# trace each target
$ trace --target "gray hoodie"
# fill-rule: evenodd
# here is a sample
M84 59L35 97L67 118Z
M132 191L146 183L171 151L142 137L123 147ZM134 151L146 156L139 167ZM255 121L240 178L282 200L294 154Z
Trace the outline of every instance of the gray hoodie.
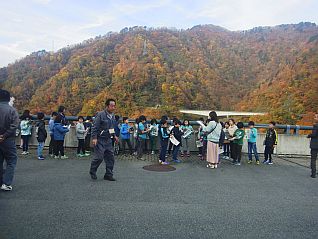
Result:
M76 131L77 139L85 139L85 133L86 131L83 123L77 123L76 126Z
M0 134L1 136L2 134L5 139L10 138L15 138L16 136L16 129L18 128L19 124L19 117L17 112L15 108L11 107L8 103L9 102L0 102Z

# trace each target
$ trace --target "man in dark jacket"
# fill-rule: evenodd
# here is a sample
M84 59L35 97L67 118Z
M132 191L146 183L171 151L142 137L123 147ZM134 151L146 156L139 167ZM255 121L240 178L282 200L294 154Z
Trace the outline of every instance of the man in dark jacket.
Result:
M312 178L316 178L316 163L318 151L318 113L316 113L314 119L315 123L313 126L312 134L308 135L307 137L311 139L310 141L311 155L311 176Z
M118 141L118 138L115 133L115 128L119 126L117 126L117 122L115 118L114 112L116 108L116 101L113 99L107 99L105 104L106 108L104 111L99 112L95 118L92 129L92 142L94 146L94 157L91 163L90 171L89 172L92 179L95 180L97 179L96 173L98 168L104 159L106 166L106 172L104 176L104 180L117 181L113 177L114 157L113 140Z
M16 130L19 124L19 117L17 111L13 107L8 104L10 100L10 94L8 91L0 89L0 180L1 190L8 191L12 191L12 183L17 160L16 144L15 143ZM5 160L6 162L6 169L4 173L3 166Z

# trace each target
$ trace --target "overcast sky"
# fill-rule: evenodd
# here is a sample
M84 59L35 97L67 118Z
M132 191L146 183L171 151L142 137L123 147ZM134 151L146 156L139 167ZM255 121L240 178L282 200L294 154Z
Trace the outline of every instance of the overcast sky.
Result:
M136 26L160 27L165 26L186 29L199 24L212 24L224 27L230 30L244 30L259 26L272 26L281 24L296 23L308 21L318 24L318 0L192 0L163 0L159 1L145 0L137 1L117 0L0 0L0 68L33 52L44 49L48 51L57 50L68 45L81 42L86 39L99 35L103 35L110 31L119 31L125 27Z

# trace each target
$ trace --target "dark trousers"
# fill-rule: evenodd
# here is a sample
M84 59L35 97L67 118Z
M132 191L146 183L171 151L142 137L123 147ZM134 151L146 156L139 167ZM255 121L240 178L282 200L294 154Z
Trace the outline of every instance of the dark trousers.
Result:
M54 151L54 139L53 135L50 135L49 151L49 154L52 155Z
M230 156L233 160L234 158L234 152L235 150L234 147L235 149L234 142L230 141Z
M59 152L61 156L64 156L64 140L55 140L54 143L54 154L55 156L59 156Z
M165 158L168 145L169 140L168 139L168 138L164 139L161 139L161 143L160 156L160 160L164 162L165 162Z
M9 186L12 184L15 169L17 161L17 153L16 148L15 139L7 139L0 143L0 185L5 184ZM6 162L6 168L4 173L3 165L5 160Z
M146 140L141 138L138 138L139 144L138 142L137 155L138 158L142 158L143 155L143 151L145 146Z
M230 154L230 143L224 143L223 146L223 150L224 150L223 154L224 156L228 156L229 158Z
M30 135L21 135L21 137L23 141L23 146L22 144L23 151L28 151L29 145L29 141Z
M85 151L90 151L91 150L90 146L91 136L89 133L87 136L86 134L85 141Z
M202 158L205 159L206 158L207 150L207 140L203 140L202 154Z
M114 153L112 148L105 148L103 158L99 157L101 156L95 156L91 163L90 172L92 174L96 174L98 168L103 161L104 159L106 167L106 171L105 176L113 176L114 160ZM98 145L94 147L101 147ZM96 149L93 151L97 151Z
M172 149L174 145L174 144L169 141L168 152L169 156L171 153Z
M248 142L248 157L251 162L252 160L252 154L254 154L256 161L259 161L259 158L257 150L256 143Z
M241 161L242 145L236 144L234 142L232 146L233 150L233 161L236 162L240 163Z
M132 146L130 140L131 139L122 139L123 154L124 152L125 154L126 144L127 144L130 151L130 154L134 153L133 152Z
M312 175L316 175L316 163L318 151L318 149L311 149L311 173Z
M78 139L78 141L77 154L80 154L81 150L84 155L85 153L85 139Z
M264 159L265 161L269 160L269 162L272 162L272 158L273 150L274 149L273 146L265 146L264 155Z
M177 146L174 145L173 150L173 160L178 160L177 156L178 157L179 150L180 148L180 144Z
M198 147L199 155L203 156L202 155L202 153L203 145L202 147Z
M150 149L151 151L155 151L157 141L157 137L155 136L150 136Z

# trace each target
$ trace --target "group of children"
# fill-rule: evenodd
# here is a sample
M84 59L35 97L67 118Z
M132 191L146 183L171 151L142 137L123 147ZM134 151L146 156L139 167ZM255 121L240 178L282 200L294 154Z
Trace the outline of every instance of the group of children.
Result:
M244 130L244 126L242 122L237 123L232 119L224 123L216 121L210 132L208 130L211 119L210 118L200 125L198 131L194 131L188 120L181 121L175 117L170 125L167 115L162 117L159 123L154 118L148 124L145 116L143 114L135 120L135 125L130 125L128 117L122 117L122 124L118 124L118 129L115 129L117 136L120 136L121 142L121 150L125 155L127 146L131 155L136 155L138 159L143 159L144 150L148 150L149 144L151 154L154 154L157 147L158 139L160 145L159 164L168 164L167 160L167 154L172 154L172 161L178 163L182 162L178 157L190 156L190 140L193 134L197 133L196 147L198 147L200 160L208 160L208 168L217 168L220 158L219 152L223 151L222 156L226 159L232 159L233 164L237 165L241 165L241 157L244 138L246 138L248 143L248 164L252 163L252 155L254 154L257 166L260 163L256 145L257 139L257 130L253 121L248 122L248 130ZM64 159L68 158L64 153L64 145L65 135L69 132L70 126L65 118L65 107L60 106L58 112L53 112L48 126L50 138L49 153L52 157ZM77 153L78 157L90 156L90 140L91 130L93 123L91 117L86 117L86 122L83 116L79 116L76 125L76 134L78 142ZM275 122L270 122L264 141L265 150L263 163L272 164L272 154L274 149L277 144L277 133L275 129ZM35 131L38 142L37 156L40 161L44 159L43 152L44 144L47 137L43 112L38 112L35 127ZM28 144L32 129L32 123L29 111L25 111L21 117L20 130L21 134L23 154L28 154ZM209 163L209 144L212 151L218 155L211 158ZM134 138L134 148L130 138ZM222 130L222 132L216 132Z
M25 110L21 117L20 128L19 132L21 136L22 155L26 155L30 153L28 152L29 144L29 140L32 134L32 129L35 125L35 131L37 142L38 140L37 155L39 160L44 160L45 158L43 155L43 150L47 136L47 131L45 127L44 113L40 112L37 113L37 119L34 124L29 110ZM50 139L49 148L49 155L57 160L58 158L65 159L69 158L64 154L64 143L66 134L69 132L71 126L67 121L65 115L65 107L60 105L58 112L53 112L49 121L48 127ZM81 157L90 156L90 143L92 123L92 117L86 117L86 121L84 123L84 117L79 115L76 125L76 135L78 142L77 152L77 156Z
M222 156L226 159L231 159L234 165L241 165L241 158L244 139L247 139L248 145L248 164L252 163L252 156L254 155L256 164L259 165L260 163L256 145L258 134L257 130L253 121L248 122L248 129L244 130L244 125L241 121L237 123L232 119L224 123L220 122L216 122L215 127L211 132L206 132L211 119L200 125L199 130L195 132L187 119L182 123L177 118L173 118L171 126L167 117L163 116L158 124L156 119L152 119L148 125L145 116L140 116L136 121L135 127L129 125L128 117L123 117L123 123L120 127L120 132L122 143L122 149L125 154L125 143L129 148L130 154L134 154L131 140L131 134L134 134L135 144L135 155L142 160L143 152L147 147L147 142L149 139L151 154L154 154L158 138L160 142L159 164L168 164L167 159L167 153L172 155L172 161L178 163L182 161L177 157L190 156L190 138L192 134L197 133L197 139L196 144L198 148L199 152L198 156L203 160L208 160L207 154L208 142L212 141L219 146L217 152L223 151ZM275 129L275 122L270 122L263 144L265 145L264 159L263 163L271 165L273 151L277 143L277 133ZM212 160L214 163L208 163L207 167L216 169L220 159L219 153L216 160ZM215 134L214 139L208 136ZM222 133L216 133L217 130L222 131ZM176 139L171 141L171 138Z

